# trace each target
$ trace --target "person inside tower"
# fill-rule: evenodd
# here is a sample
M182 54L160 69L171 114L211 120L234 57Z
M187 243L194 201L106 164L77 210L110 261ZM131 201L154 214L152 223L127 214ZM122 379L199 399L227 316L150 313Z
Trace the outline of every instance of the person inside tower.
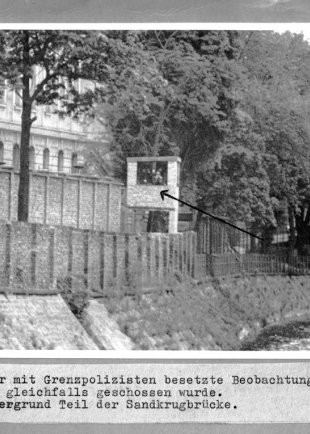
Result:
M153 183L156 185L163 185L163 179L162 172L161 168L158 168L155 173L154 177L153 178Z

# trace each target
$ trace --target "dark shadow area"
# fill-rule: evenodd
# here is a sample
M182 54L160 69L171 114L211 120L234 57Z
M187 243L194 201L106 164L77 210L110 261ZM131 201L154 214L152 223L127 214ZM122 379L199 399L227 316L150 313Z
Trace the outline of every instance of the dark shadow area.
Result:
M285 323L267 326L260 332L254 341L245 342L239 350L246 351L275 350L284 345L289 345L294 340L309 339L309 347L310 345L310 318L308 317L307 319L290 321ZM293 350L295 348L288 348ZM296 345L296 351L298 349ZM298 342L296 342L297 346Z

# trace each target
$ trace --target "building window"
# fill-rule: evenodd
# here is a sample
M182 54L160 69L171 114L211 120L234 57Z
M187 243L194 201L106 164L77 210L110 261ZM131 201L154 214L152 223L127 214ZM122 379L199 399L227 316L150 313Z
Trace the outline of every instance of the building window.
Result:
M49 158L50 154L49 149L45 148L43 152L43 169L45 170L49 170Z
M59 151L58 154L58 172L63 172L64 168L64 155L63 151Z
M74 174L78 173L79 171L77 165L78 161L76 152L72 154L71 163L71 173Z
M6 79L2 88L1 87L0 101L0 105L6 105L7 101L7 90Z
M4 145L2 141L0 141L0 164L4 164Z
M14 104L15 108L21 109L22 107L22 99L20 95L20 94L22 91L20 88L18 91L14 91Z
M160 161L155 162L149 161L151 162L137 162L137 184L152 185L167 185L167 171L168 163Z
M29 168L30 170L34 170L35 168L35 151L33 146L32 145L29 149Z
M15 144L13 148L13 168L18 171L20 170L20 149L18 144Z

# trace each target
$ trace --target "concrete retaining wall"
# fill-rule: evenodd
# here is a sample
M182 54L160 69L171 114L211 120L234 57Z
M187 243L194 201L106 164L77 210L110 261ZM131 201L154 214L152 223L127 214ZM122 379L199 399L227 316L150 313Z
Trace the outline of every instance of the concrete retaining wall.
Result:
M37 224L16 222L8 223L0 221L0 286L27 291L28 287L32 289L55 288L59 282L63 282L70 278L74 279L74 285L86 287L91 290L106 294L114 287L127 285L130 290L143 285L149 285L153 282L160 282L170 274L177 272L185 275L194 276L195 264L195 250L196 234L192 232L177 234L156 234L128 235L70 228L66 227L54 227Z

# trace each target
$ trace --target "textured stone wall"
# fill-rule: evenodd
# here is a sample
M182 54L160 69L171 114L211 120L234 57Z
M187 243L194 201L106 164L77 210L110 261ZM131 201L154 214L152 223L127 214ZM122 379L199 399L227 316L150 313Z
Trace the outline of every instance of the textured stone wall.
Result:
M66 304L60 295L36 295L32 296L5 294L0 294L0 311L1 319L0 342L0 349L13 350L94 350L99 349ZM107 318L104 322L108 322Z
M80 176L57 175L49 173L41 173L31 172L30 188L29 222L53 225L61 225L86 229L94 229L109 232L121 232L121 196L122 184L117 182L106 182L94 179L90 179ZM17 220L17 196L19 176L11 170L1 168L0 173L0 219Z
M23 292L29 290L54 288L69 277L73 279L74 284L82 285L90 290L102 292L107 294L117 286L127 286L129 292L141 285L148 286L155 282L160 282L165 277L172 273L177 272L190 276L194 276L195 236L194 232L178 234L151 234L139 235L108 234L103 232L61 227L53 227L37 224L16 222L8 223L0 220L0 283L2 288L12 288Z

